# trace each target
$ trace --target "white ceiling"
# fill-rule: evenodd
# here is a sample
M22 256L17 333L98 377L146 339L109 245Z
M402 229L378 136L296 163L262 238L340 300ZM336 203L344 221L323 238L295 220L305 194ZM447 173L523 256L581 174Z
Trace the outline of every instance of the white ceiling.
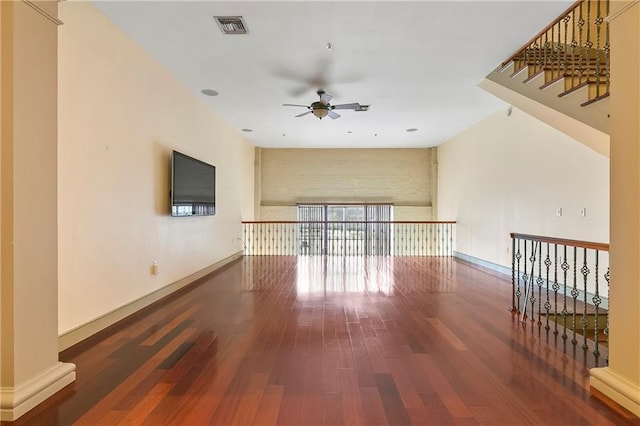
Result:
M257 147L427 147L439 145L505 105L476 86L487 74L570 5L574 0L542 1L374 1L278 1L267 1L106 1L94 3L119 27L236 129L253 129L244 135ZM319 120L311 115L295 118L304 108L284 107L282 103L309 104L317 99L316 90L321 87L334 96L333 104L357 102L371 105L369 112L339 111L341 118ZM213 19L217 15L242 15L249 30L249 35L223 35ZM220 96L207 97L199 93L203 89L214 89ZM328 42L333 44L332 52L325 49ZM409 128L418 128L416 132L405 132Z

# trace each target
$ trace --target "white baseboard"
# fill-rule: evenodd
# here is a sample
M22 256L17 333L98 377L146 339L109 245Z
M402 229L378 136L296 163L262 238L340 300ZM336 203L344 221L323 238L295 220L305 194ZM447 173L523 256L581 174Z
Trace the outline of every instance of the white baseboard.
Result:
M13 421L27 412L69 384L75 381L76 377L75 368L75 364L58 362L51 368L21 384L15 387L4 387L0 388L0 421Z
M511 268L491 262L472 256L465 254L460 252L454 251L454 257L477 265L494 271L506 275L511 276L512 272Z
M159 289L140 298L130 302L73 329L59 335L59 351L64 350L74 345L140 310L165 297L237 259L243 257L243 252L239 251L226 258L188 276Z
M590 371L590 386L628 410L637 416L640 416L640 385L631 382L624 377L618 374L609 367L602 368L592 368Z

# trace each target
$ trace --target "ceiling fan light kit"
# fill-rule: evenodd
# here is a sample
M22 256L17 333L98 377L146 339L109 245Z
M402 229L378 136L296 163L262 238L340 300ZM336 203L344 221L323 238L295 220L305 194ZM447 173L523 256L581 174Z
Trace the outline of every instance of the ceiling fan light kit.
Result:
M310 114L312 114L320 120L328 115L331 119L336 119L342 116L333 111L337 109L360 111L368 111L369 105L362 105L359 103L355 103L332 105L330 103L331 98L333 97L321 89L316 92L321 100L313 102L311 105L287 104L283 104L283 106L290 106L303 107L308 109L308 111L297 115L295 117L301 117Z

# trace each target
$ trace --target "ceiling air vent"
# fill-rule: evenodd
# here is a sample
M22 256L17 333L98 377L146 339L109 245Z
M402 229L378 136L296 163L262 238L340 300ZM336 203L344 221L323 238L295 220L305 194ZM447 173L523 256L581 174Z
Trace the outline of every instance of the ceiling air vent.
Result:
M214 18L220 28L224 34L247 34L247 29L242 16L214 16Z

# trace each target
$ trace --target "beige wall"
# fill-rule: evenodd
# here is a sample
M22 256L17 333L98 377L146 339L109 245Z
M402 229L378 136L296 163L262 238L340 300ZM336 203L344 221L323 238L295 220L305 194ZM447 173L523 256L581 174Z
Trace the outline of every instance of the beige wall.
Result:
M198 96L190 92L121 32L89 2L63 2L60 6L60 15L65 24L59 31L59 81L59 332L65 332L219 261L241 250L241 221L253 219L253 147L209 109ZM169 217L170 153L172 148L215 165L217 169L217 211L216 216L177 218ZM158 260L159 275L151 275L151 264Z
M515 108L509 117L501 111L497 112L438 148L439 181L438 216L457 221L457 251L487 261L506 266L511 265L509 232L516 232L604 242L609 242L609 159ZM577 211L586 207L587 217L580 217ZM555 216L558 208L564 210L561 217Z
M394 204L394 220L432 220L432 206L435 200L436 174L437 169L435 148L425 149L263 149L260 155L260 173L261 215L261 220L296 220L296 203L315 202L390 202Z

